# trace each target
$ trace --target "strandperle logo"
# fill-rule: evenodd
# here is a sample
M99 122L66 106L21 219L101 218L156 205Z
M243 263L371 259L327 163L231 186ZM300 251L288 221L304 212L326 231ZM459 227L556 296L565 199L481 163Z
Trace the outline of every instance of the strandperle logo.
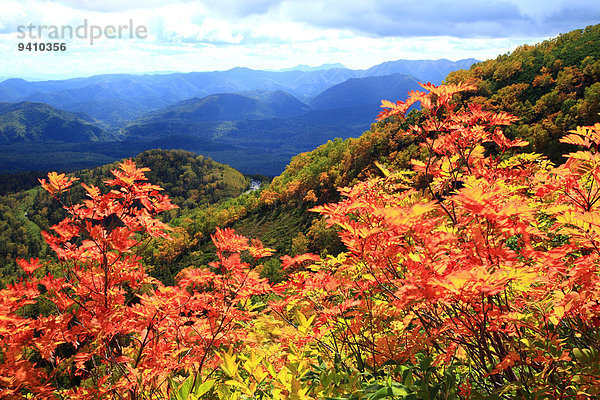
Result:
M78 38L79 39L88 39L92 46L94 42L103 38L110 39L147 39L147 28L143 25L135 25L131 18L128 24L118 25L106 25L104 26L89 24L87 19L84 19L82 24L76 26L70 25L36 25L32 24L26 25L18 25L17 30L19 39L43 39L62 40Z

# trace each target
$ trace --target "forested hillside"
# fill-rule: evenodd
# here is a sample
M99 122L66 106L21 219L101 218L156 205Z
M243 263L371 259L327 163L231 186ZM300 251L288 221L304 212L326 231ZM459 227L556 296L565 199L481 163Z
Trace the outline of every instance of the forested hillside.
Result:
M96 121L85 115L78 115L54 108L44 103L23 102L19 103L0 103L0 145L25 142L82 142L114 140L115 136L95 125Z
M162 217L167 220L174 218L181 212L190 209L201 209L210 205L216 204L225 199L238 196L248 188L250 180L234 169L217 163L208 158L183 151L150 150L135 157L134 161L141 166L152 168L148 175L152 180L163 188L165 192L179 208ZM15 258L29 256L46 258L49 250L40 235L40 231L48 229L66 216L65 211L53 198L48 196L38 185L35 189L0 196L0 276L3 283L15 280ZM78 177L84 182L105 189L104 181L111 176L111 171L117 167L117 162L98 168L77 172ZM84 200L85 192L82 188L71 191L71 199L75 202Z
M510 130L511 134L525 139L530 142L531 149L550 156L553 161L562 162L561 155L569 148L558 143L563 134L579 125L590 125L599 121L598 114L600 110L600 25L594 25L581 30L571 32L533 46L524 45L510 53L491 60L475 64L468 70L451 72L445 81L449 83L468 82L477 86L477 91L465 95L465 101L478 103L490 110L503 110L518 116L519 120Z

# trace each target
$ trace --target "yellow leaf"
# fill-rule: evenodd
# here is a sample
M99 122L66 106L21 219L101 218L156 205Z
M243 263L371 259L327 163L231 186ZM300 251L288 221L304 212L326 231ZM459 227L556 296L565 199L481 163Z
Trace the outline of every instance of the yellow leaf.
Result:
M221 365L222 368L229 376L234 377L237 375L238 365L236 361L236 357L227 353L222 353L220 354L223 359L223 363Z

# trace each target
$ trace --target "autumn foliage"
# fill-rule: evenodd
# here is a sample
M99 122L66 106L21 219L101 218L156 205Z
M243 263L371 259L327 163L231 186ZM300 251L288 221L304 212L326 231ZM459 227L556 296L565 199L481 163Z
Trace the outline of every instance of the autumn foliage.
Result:
M169 227L154 218L159 213L174 207L167 198L159 193L160 188L147 182L144 175L147 169L137 167L129 160L113 171L114 179L107 182L113 189L103 195L98 188L82 184L89 195L83 204L68 204L69 190L75 180L52 172L41 184L62 203L70 216L51 228L55 233L44 233L45 239L56 253L61 269L50 274L42 274L44 267L36 260L20 260L19 264L27 275L26 279L0 292L1 304L0 332L2 361L0 368L0 397L16 397L30 393L37 398L169 398L169 380L178 372L195 376L216 365L215 351L223 346L233 347L244 334L240 326L255 313L248 307L248 298L268 291L268 285L238 255L246 250L254 260L269 254L270 250L236 235L230 230L217 230L213 238L217 249L218 261L207 268L183 270L175 287L167 287L149 276L136 253L142 249L148 237L168 237Z
M190 267L179 274L175 286L166 286L148 276L139 255L149 237L168 237L170 228L154 216L173 207L158 187L146 182L143 169L125 161L108 184L114 189L105 194L84 184L89 197L81 204L68 204L68 193L75 180L53 173L41 184L64 205L69 217L43 235L60 260L60 269L42 265L36 260L18 261L27 278L0 291L0 396L10 398L33 396L39 398L269 398L283 399L364 398L450 399L455 398L596 398L600 393L600 124L576 129L561 139L574 149L558 167L539 154L516 152L528 143L507 137L503 130L517 119L505 112L490 112L475 103L461 108L454 97L474 88L465 84L438 86L427 84L404 102L383 102L382 118L404 119L411 105L420 104L420 122L399 134L412 136L422 147L423 160L413 160L411 170L393 170L378 164L381 175L340 190L344 200L313 208L339 229L346 251L334 257L311 254L280 257L287 279L273 287L260 277L260 258L270 257L274 251L229 229L217 229L213 237L218 260L207 266Z
M306 271L295 274L286 284L288 296L275 306L282 315L299 308L303 314L315 317L313 334L319 339L320 351L332 359L341 354L348 356L344 362L380 381L380 395L399 396L425 392L413 391L402 365L425 365L425 369L411 371L423 378L431 366L430 390L452 397L508 396L522 398L591 398L599 394L600 381L598 329L600 325L599 232L600 167L598 150L600 126L578 128L562 140L585 149L567 155L567 163L555 168L540 155L509 152L512 148L525 146L525 141L507 139L501 128L516 119L508 114L484 111L477 104L458 110L452 100L454 94L473 88L466 85L422 85L427 92L412 92L406 102L382 102L387 109L379 117L402 116L414 102L420 102L425 121L405 134L418 136L428 156L425 161L414 161L412 182L405 172L393 172L381 167L383 176L341 190L344 201L315 208L341 229L341 237L349 252L317 263ZM396 385L381 382L393 375Z

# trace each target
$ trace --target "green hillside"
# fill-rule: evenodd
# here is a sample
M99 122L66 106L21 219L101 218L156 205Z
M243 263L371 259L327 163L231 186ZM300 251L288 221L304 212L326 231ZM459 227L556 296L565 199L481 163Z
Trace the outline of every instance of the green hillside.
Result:
M184 151L149 150L133 158L137 165L151 168L147 175L153 182L159 184L179 207L163 217L168 220L175 217L186 209L200 209L232 197L238 196L248 188L250 180L232 168L215 162L208 158ZM48 230L50 226L59 222L65 215L59 204L38 186L32 189L11 194L0 197L0 276L3 282L15 279L15 258L29 256L42 258L48 256L48 249L40 234L40 230ZM104 187L103 182L111 177L110 170L117 168L117 162L104 166L75 173L84 183ZM81 201L85 196L85 191L80 187L75 187L71 194L72 202Z
M566 149L565 145L558 144L558 140L563 134L579 125L589 125L600 121L600 32L600 25L595 25L568 33L532 46L524 45L509 53L487 61L475 64L468 70L461 70L450 73L445 82L449 83L468 82L477 86L478 91L464 96L464 100L480 103L490 110L504 110L517 116L521 119L511 129L512 135L521 137L530 142L533 150L549 155L554 161L561 162L560 157Z
M81 142L114 140L116 136L108 133L94 124L94 120L88 117L57 109L44 103L20 102L22 103L0 103L0 144L9 144L27 142Z

